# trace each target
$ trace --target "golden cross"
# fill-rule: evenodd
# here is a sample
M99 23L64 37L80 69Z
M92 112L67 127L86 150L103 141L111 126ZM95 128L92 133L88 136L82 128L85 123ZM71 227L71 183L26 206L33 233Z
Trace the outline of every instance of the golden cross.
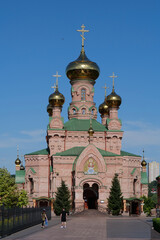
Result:
M19 145L17 145L17 158L19 158Z
M114 78L118 77L115 75L114 76L114 71L112 76L108 76L112 78L113 78L113 91L114 89Z
M25 156L21 155L21 160L23 166L23 157Z
M51 75L54 77L56 77L56 90L58 90L58 77L61 77L61 75L58 75L58 71L56 71L56 75ZM55 88L54 86L53 88Z
M143 161L144 159L144 148L143 150Z
M105 89L105 98L106 96L106 89L108 89L110 88L106 86L106 82L104 87L101 87Z
M81 34L82 40L82 47L84 47L84 39L85 41L84 34L85 32L89 32L89 30L86 30L84 29L85 27L83 23L81 27L82 29L81 30L77 30L77 31L83 33Z
M50 87L54 89L54 91L55 93L56 87L55 83L53 84L55 85Z

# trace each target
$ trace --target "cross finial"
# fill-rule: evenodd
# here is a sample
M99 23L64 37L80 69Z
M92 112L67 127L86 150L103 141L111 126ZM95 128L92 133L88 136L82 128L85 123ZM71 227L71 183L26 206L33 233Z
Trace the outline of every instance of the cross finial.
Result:
M82 48L84 51L84 41L85 39L84 34L85 32L89 32L89 30L86 30L84 29L85 27L83 23L81 27L82 29L81 30L77 30L77 31L83 33L81 34L82 40Z
M23 166L23 159L24 155L21 155L21 160Z
M17 158L19 158L19 145L17 145Z
M144 159L144 148L143 150L143 161Z
M106 86L106 82L104 87L101 87L105 89L105 98L106 96L106 89L108 89L110 88Z
M54 93L56 90L56 86L54 82L54 86L52 86L50 87L54 89Z
M112 91L114 92L114 78L118 77L114 74L114 71L112 76L108 76L112 78L113 78L113 87Z
M58 71L56 71L56 75L51 75L54 77L56 77L56 87L54 86L51 88L55 88L53 89L58 90L58 77L61 77L61 75L58 75Z

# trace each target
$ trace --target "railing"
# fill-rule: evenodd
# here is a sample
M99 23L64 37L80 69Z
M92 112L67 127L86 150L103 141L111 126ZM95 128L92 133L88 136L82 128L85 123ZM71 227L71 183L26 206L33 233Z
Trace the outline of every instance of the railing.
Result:
M0 208L0 238L1 238L14 233L21 230L32 226L37 224L41 223L41 215L43 208L33 208L35 207L29 208L17 208L19 207L11 208L6 208L3 206L1 207ZM45 210L49 221L51 218L51 207L46 207Z

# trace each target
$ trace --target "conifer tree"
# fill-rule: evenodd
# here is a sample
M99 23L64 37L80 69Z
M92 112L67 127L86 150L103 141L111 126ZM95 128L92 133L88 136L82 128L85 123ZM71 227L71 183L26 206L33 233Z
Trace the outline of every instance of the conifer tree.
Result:
M62 179L61 186L57 189L56 198L54 204L54 211L56 215L60 215L62 211L63 207L65 210L65 211L69 213L69 211L71 207L70 193L68 189L68 188L63 180Z
M110 195L108 199L108 208L112 213L112 215L119 215L120 213L120 211L123 207L123 199L121 191L120 184L118 178L118 174L115 174L115 175L112 181L112 185L110 189Z

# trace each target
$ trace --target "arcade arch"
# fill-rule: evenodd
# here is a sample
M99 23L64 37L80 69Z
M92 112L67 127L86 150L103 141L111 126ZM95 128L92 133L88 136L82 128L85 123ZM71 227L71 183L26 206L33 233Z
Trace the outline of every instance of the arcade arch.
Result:
M97 183L90 184L88 183L84 183L83 186L83 191L84 207L86 209L97 209L98 207L98 203L97 203L99 196L99 187Z

